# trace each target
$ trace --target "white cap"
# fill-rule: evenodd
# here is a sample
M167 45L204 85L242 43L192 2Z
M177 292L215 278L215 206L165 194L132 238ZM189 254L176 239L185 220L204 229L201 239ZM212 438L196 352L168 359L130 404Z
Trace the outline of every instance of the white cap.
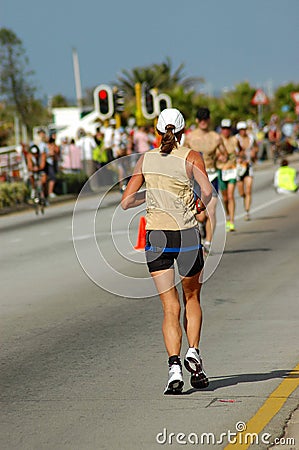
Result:
M223 119L221 122L221 127L224 128L230 128L231 126L231 120L229 119Z
M177 133L182 130L185 126L185 121L183 116L179 110L174 108L165 108L160 114L158 118L157 126L156 126L158 131L165 134L167 125L172 125L175 127L173 131L175 133Z
M247 129L247 123L245 121L241 121L237 123L237 130L246 129Z

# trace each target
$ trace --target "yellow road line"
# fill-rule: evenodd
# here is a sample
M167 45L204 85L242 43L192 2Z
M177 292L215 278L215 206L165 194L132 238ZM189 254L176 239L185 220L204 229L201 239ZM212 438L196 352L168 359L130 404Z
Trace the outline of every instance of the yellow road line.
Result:
M259 434L271 420L280 410L288 398L299 386L299 363L280 384L270 395L265 402L251 419L246 423L246 430L239 432L235 440L236 443L229 443L224 449L229 449L239 450L249 448L250 442L246 444L243 438L247 433L254 433Z

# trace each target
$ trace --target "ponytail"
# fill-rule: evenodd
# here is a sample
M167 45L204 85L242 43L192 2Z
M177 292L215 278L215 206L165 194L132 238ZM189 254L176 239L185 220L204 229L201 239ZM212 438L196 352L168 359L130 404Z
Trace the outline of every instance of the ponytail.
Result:
M174 129L175 129L174 125L168 125L165 127L166 131L162 136L161 143L161 148L160 152L163 153L169 154L173 149L173 148L177 148L177 139L175 134L174 133Z

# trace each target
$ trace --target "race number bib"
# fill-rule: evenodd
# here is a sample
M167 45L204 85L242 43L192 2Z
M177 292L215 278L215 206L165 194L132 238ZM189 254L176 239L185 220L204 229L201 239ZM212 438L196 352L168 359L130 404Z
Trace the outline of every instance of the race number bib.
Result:
M232 179L236 179L237 175L237 170L236 168L232 168L230 169L222 170L221 176L223 181L228 181Z
M212 182L216 177L217 179L218 173L216 170L217 169L207 169L206 172L207 170L208 177L210 182Z

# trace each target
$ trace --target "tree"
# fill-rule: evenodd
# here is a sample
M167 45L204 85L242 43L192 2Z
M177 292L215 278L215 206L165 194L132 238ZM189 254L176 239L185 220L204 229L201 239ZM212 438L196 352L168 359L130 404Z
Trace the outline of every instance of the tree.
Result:
M198 77L185 77L183 72L184 64L181 64L177 69L173 71L172 64L170 58L166 58L166 60L160 64L155 64L143 67L135 67L130 71L126 69L122 70L122 75L118 77L117 85L127 92L128 96L135 96L135 84L146 82L150 87L160 89L158 90L167 92L180 86L187 90L199 83L204 81L203 79Z
M69 105L68 101L65 96L64 96L61 94L56 94L56 95L52 97L51 102L51 106L52 108L57 107L68 107Z
M41 102L35 99L35 93L36 89L30 79L34 72L27 69L29 63L23 47L22 42L13 31L5 28L0 28L0 57L1 61L0 78L0 94L9 108L12 106L22 122L26 127L28 131L37 123L41 123L41 115L37 118L35 114L36 111L45 118L46 115Z
M284 85L277 88L274 95L273 104L273 111L280 115L281 118L285 115L289 116L295 119L296 115L294 109L294 105L295 107L294 101L291 96L291 92L299 92L299 84L289 83ZM284 115L282 110L287 105L288 109Z
M236 85L233 91L227 92L223 97L222 110L225 115L230 118L234 121L245 120L256 116L256 107L251 104L252 99L256 90L256 89L250 86L249 82L246 81Z

